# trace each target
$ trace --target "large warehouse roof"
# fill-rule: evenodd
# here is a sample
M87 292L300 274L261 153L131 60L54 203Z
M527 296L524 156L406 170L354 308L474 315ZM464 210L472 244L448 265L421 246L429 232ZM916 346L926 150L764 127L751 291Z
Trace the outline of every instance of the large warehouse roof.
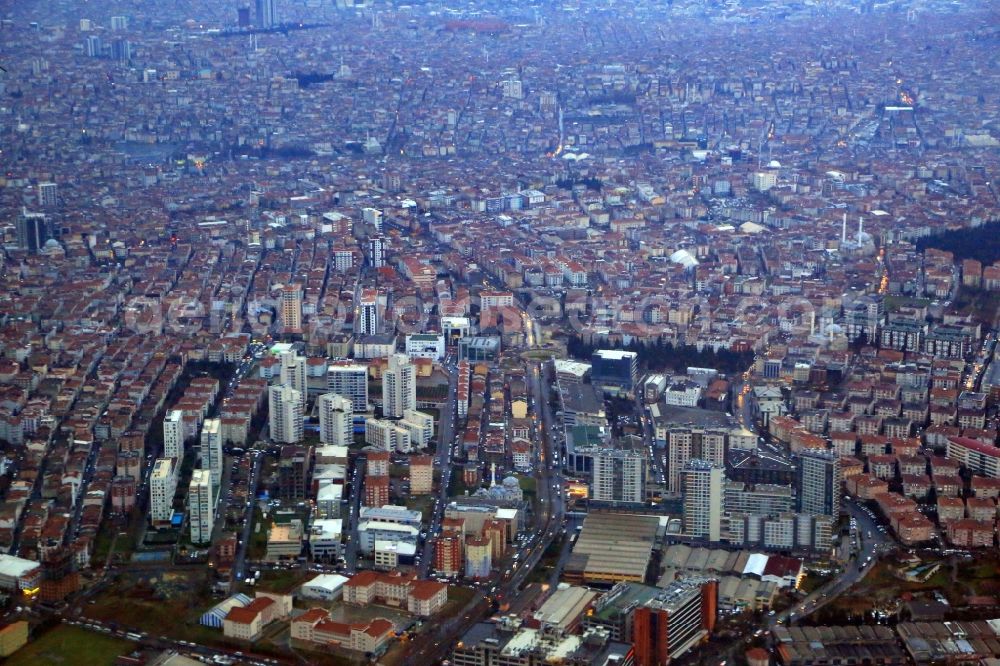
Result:
M585 520L582 530L573 550L573 557L570 564L583 574L584 579L602 581L625 580L642 581L645 577L656 538L659 521L655 516L607 513L590 513Z
M7 554L0 554L0 574L12 578L18 578L39 567L40 563L36 561L17 557Z

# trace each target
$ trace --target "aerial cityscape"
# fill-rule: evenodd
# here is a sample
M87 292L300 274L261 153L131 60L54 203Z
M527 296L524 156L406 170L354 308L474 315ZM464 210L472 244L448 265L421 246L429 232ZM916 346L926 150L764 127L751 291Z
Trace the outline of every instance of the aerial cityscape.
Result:
M1000 4L990 0L24 0L0 5L0 662L16 666L152 665L621 666L1000 665Z

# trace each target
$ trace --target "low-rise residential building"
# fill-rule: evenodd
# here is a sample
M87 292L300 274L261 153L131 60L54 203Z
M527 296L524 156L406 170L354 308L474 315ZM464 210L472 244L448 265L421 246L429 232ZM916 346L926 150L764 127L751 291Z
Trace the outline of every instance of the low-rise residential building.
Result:
M937 512L939 523L943 525L962 519L965 514L965 508L961 498L957 497L937 497Z
M987 497L995 499L1000 497L1000 478L993 478L977 475L973 475L970 482L970 488L976 497Z
M971 548L992 547L994 543L994 521L979 521L968 518L948 522L946 533L949 541L953 546Z
M865 475L859 474L847 478L845 481L845 487L848 494L853 495L863 500L872 500L877 494L888 492L888 483L871 475Z
M927 496L932 486L931 478L925 474L903 474L901 478L903 494L908 497L920 500Z
M985 497L968 497L966 500L966 515L971 519L978 521L993 521L997 516L997 507L996 502L993 498Z
M433 488L433 458L428 455L419 455L410 457L410 492L414 495L428 494L432 492Z
M933 482L936 493L940 496L958 496L963 488L962 480L959 476L945 475L934 475Z
M934 537L934 524L920 512L908 512L898 516L894 516L891 523L893 529L902 543L910 545L928 541Z

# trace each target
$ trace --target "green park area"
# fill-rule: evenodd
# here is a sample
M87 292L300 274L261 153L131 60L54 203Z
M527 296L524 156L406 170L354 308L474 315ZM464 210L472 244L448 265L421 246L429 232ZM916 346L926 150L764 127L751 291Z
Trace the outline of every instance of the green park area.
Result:
M890 313L895 312L903 308L920 308L927 307L930 303L930 299L922 298L916 298L899 295L886 295L884 301L885 308Z
M534 477L526 476L520 476L518 479L521 490L527 495L534 496L537 491L537 482Z
M961 285L952 307L963 315L970 316L974 319L990 326L994 325L1000 313L1000 292L976 289Z
M36 666L43 664L54 666L108 666L114 663L117 657L129 652L134 645L128 642L70 625L62 624L45 632L6 660L7 666Z
M144 632L156 637L165 635L175 638L205 644L217 643L222 638L221 632L199 624L201 614L219 600L210 594L210 577L203 571L165 572L150 576L124 576L90 603L83 607L84 617L126 629Z

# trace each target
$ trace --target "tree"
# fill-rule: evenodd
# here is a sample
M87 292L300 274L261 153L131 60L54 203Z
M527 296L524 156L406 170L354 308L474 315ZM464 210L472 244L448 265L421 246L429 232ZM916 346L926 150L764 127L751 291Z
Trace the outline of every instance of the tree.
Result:
M960 261L969 258L975 259L987 266L1000 259L1000 222L991 222L977 227L973 227L951 230L918 239L916 246L917 250L921 252L929 248L933 248L951 252L955 255L955 259Z
M753 361L753 352L736 352L726 349L714 351L706 347L700 350L690 345L675 346L671 343L658 338L655 342L643 343L634 341L625 346L625 350L637 352L639 359L639 364L643 370L653 372L668 371L683 372L689 367L703 367L712 368L727 374L742 373ZM578 335L572 335L567 342L567 352L572 358L588 360L598 347L585 343Z

